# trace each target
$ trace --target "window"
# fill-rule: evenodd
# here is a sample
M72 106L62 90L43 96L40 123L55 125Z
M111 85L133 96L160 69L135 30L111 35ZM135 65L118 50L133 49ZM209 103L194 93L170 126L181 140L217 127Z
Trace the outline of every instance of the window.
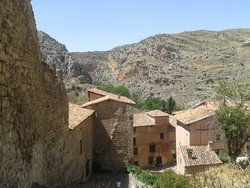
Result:
M133 150L133 154L136 155L138 154L138 149L135 147Z
M148 163L149 165L153 165L153 162L154 158L152 157L148 157Z
M221 139L221 135L220 134L216 134L216 141L222 140Z
M149 144L149 152L151 152L151 153L156 151L156 147L155 144L151 144L150 146Z
M83 152L83 140L81 138L80 143L80 156Z
M133 138L133 145L136 145L136 138Z
M248 149L246 150L250 150L250 146L248 144L246 148Z
M164 139L164 133L160 133L160 139Z
M136 128L134 126L133 131L134 132L136 132Z
M176 153L173 154L173 159L176 159Z
M139 162L137 160L136 162L135 160L134 165L139 166Z

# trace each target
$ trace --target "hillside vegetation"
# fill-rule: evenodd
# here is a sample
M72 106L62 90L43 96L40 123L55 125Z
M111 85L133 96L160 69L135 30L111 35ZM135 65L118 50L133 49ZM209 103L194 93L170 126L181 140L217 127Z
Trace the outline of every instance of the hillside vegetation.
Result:
M246 83L250 83L250 46L246 45L250 38L250 29L235 29L218 32L208 31L203 30L191 32L185 32L171 35L167 34L156 35L148 38L137 43L118 47L106 52L101 52L71 53L73 60L81 64L82 68L87 71L95 82L110 83L117 85L125 85L132 93L136 93L144 98L150 97L158 97L162 99L166 99L173 96L179 104L192 105L209 97L213 94L215 85L220 81L224 80L230 82L237 81Z

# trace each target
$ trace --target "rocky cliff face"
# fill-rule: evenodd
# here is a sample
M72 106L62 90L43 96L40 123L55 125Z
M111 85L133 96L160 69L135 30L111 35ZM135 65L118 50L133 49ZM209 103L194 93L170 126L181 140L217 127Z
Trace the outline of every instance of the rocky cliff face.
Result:
M117 47L108 52L78 53L72 53L72 58L83 65L83 68L87 70L91 75L94 81L100 82L126 85L131 91L136 93L143 97L154 96L154 97L167 98L172 95L179 103L191 105L207 98L213 94L214 86L220 81L224 80L229 81L238 81L246 83L250 83L250 47L246 44L250 37L250 30L246 29L236 30L238 29L218 32L206 31L185 32L171 35L166 34L153 36L134 44Z
M61 70L63 73L65 78L68 79L80 76L83 81L90 83L92 80L91 76L82 67L78 62L72 60L71 54L68 51L65 46L54 39L44 32L40 31L39 30L38 34L41 52L42 54L42 60L48 64L50 65L54 64L55 65L57 70Z
M60 181L62 169L58 169L57 161L63 161L62 148L64 143L61 138L68 129L68 100L62 80L56 77L56 71L49 68L49 66L41 61L39 45L33 14L29 0L0 0L0 23L1 27L0 32L0 187L29 187L36 182L50 186L57 185Z

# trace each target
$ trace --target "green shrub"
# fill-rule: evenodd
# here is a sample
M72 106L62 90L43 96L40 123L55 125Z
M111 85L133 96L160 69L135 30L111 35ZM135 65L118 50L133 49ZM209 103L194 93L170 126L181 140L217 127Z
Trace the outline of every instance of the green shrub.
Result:
M153 185L157 182L158 178L159 177L155 174L152 174L148 173L148 171L140 169L139 167L134 165L128 164L127 167L127 171L131 173L140 181L146 184L147 185Z
M192 187L190 183L188 178L184 176L176 174L176 173L171 170L165 170L159 177L157 181L154 186L156 188L186 188L190 188Z
M223 164L228 163L229 162L229 158L228 155L224 155L226 154L222 155L218 155L219 158Z

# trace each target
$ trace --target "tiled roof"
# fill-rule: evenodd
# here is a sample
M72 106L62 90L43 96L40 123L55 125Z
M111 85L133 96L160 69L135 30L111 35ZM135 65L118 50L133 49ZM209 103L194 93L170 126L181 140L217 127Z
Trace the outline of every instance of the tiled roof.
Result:
M94 111L89 109L85 109L78 105L73 104L69 103L69 129L73 129L86 119L93 114Z
M153 117L161 117L168 116L170 115L166 113L161 111L162 110L152 110L154 111L147 112L147 114Z
M209 101L205 100L207 101L203 101L193 107L194 108L200 107L203 106L210 110L216 111L221 103L222 102L216 101Z
M86 107L94 104L100 103L104 101L110 100L110 97L109 96L105 96L94 100L92 100L88 102L83 104L82 107Z
M215 152L208 149L208 146L180 146L180 152L182 153L184 160L184 166L188 167L189 166L209 165L216 164L221 164L221 162ZM189 157L188 151L192 153L190 155L193 157Z
M142 112L144 113L139 113L133 114L133 127L151 126L155 125L155 121L154 118L151 117L146 114L148 113Z
M115 94L109 93L105 91L95 88L92 88L88 89L88 93L89 92L97 94L104 96L109 96L111 100L114 100L120 102L131 104L135 104L135 102L130 99L126 97L117 95Z
M179 121L187 125L188 124L201 120L214 115L215 113L215 111L207 107L202 105L195 108L189 109L176 114L174 117L175 118Z

